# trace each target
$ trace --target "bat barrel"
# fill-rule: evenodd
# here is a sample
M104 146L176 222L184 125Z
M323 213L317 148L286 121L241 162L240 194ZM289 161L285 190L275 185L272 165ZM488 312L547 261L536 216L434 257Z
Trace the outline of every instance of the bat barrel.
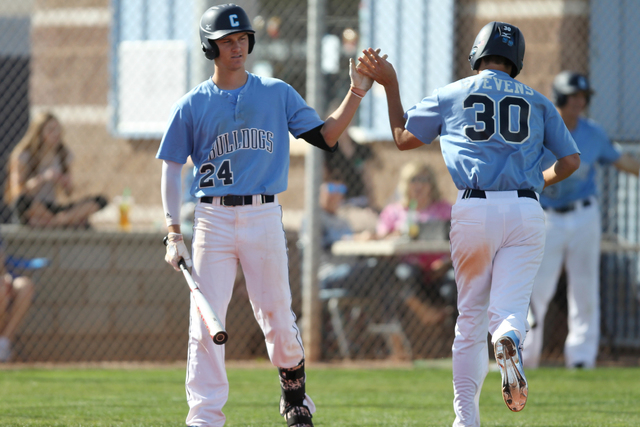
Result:
M213 340L215 344L220 345L226 343L228 339L228 335L226 331L219 331L213 336Z
M204 296L192 278L184 259L180 259L178 264L192 292L197 307L202 319L211 335L212 330L219 329L212 335L212 339L215 344L220 345L226 343L228 339L228 335L222 326L220 322ZM167 236L163 241L166 247L168 241Z

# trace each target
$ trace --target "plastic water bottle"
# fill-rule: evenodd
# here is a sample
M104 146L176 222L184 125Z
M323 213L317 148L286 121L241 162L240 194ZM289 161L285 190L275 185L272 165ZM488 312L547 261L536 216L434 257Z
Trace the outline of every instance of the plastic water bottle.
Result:
M126 187L123 192L122 198L121 198L119 206L120 217L119 220L119 226L122 231L131 231L130 213L131 203L132 205L131 191L129 187Z
M419 227L417 215L417 203L415 200L411 200L409 204L409 208L407 214L407 232L410 239L414 240L418 238L419 234Z

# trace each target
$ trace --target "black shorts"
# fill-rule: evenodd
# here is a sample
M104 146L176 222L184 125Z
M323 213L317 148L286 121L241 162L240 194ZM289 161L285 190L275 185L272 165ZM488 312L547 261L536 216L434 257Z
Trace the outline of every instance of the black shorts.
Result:
M89 202L97 203L100 209L104 208L108 203L107 199L103 196L99 195L97 196L89 196L72 203L62 205L52 202L41 202L53 215L69 210L78 205ZM15 207L20 223L24 225L28 223L27 213L34 201L33 197L26 195L20 195L17 200Z

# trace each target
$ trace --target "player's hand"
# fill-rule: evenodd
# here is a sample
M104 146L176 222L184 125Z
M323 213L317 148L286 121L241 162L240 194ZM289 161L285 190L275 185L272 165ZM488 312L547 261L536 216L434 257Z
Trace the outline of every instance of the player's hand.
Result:
M180 271L178 263L183 258L188 268L192 267L192 262L187 248L184 242L182 235L177 233L169 233L167 241L165 260L167 263L171 264L176 271Z
M360 72L362 68L362 64L355 65L355 61L351 58L349 60L350 69L349 70L349 74L351 81L351 86L366 92L371 89L374 80L372 78L365 75ZM380 54L380 49L377 49L375 53ZM387 55L382 56L386 59Z
M386 54L382 56L379 55L380 49L369 48L364 50L363 51L363 55L358 58L359 64L358 69L359 73L364 75L374 80L385 87L391 84L397 84L397 78L395 70L391 64L387 60L387 55Z

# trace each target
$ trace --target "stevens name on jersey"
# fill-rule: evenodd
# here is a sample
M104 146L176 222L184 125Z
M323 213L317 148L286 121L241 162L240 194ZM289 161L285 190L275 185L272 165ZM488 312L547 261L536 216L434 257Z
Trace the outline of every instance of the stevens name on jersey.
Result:
M471 87L473 84L476 89L496 90L507 93L533 95L535 91L527 86L514 80L510 80L489 76L477 75L461 80L461 84L466 87Z

